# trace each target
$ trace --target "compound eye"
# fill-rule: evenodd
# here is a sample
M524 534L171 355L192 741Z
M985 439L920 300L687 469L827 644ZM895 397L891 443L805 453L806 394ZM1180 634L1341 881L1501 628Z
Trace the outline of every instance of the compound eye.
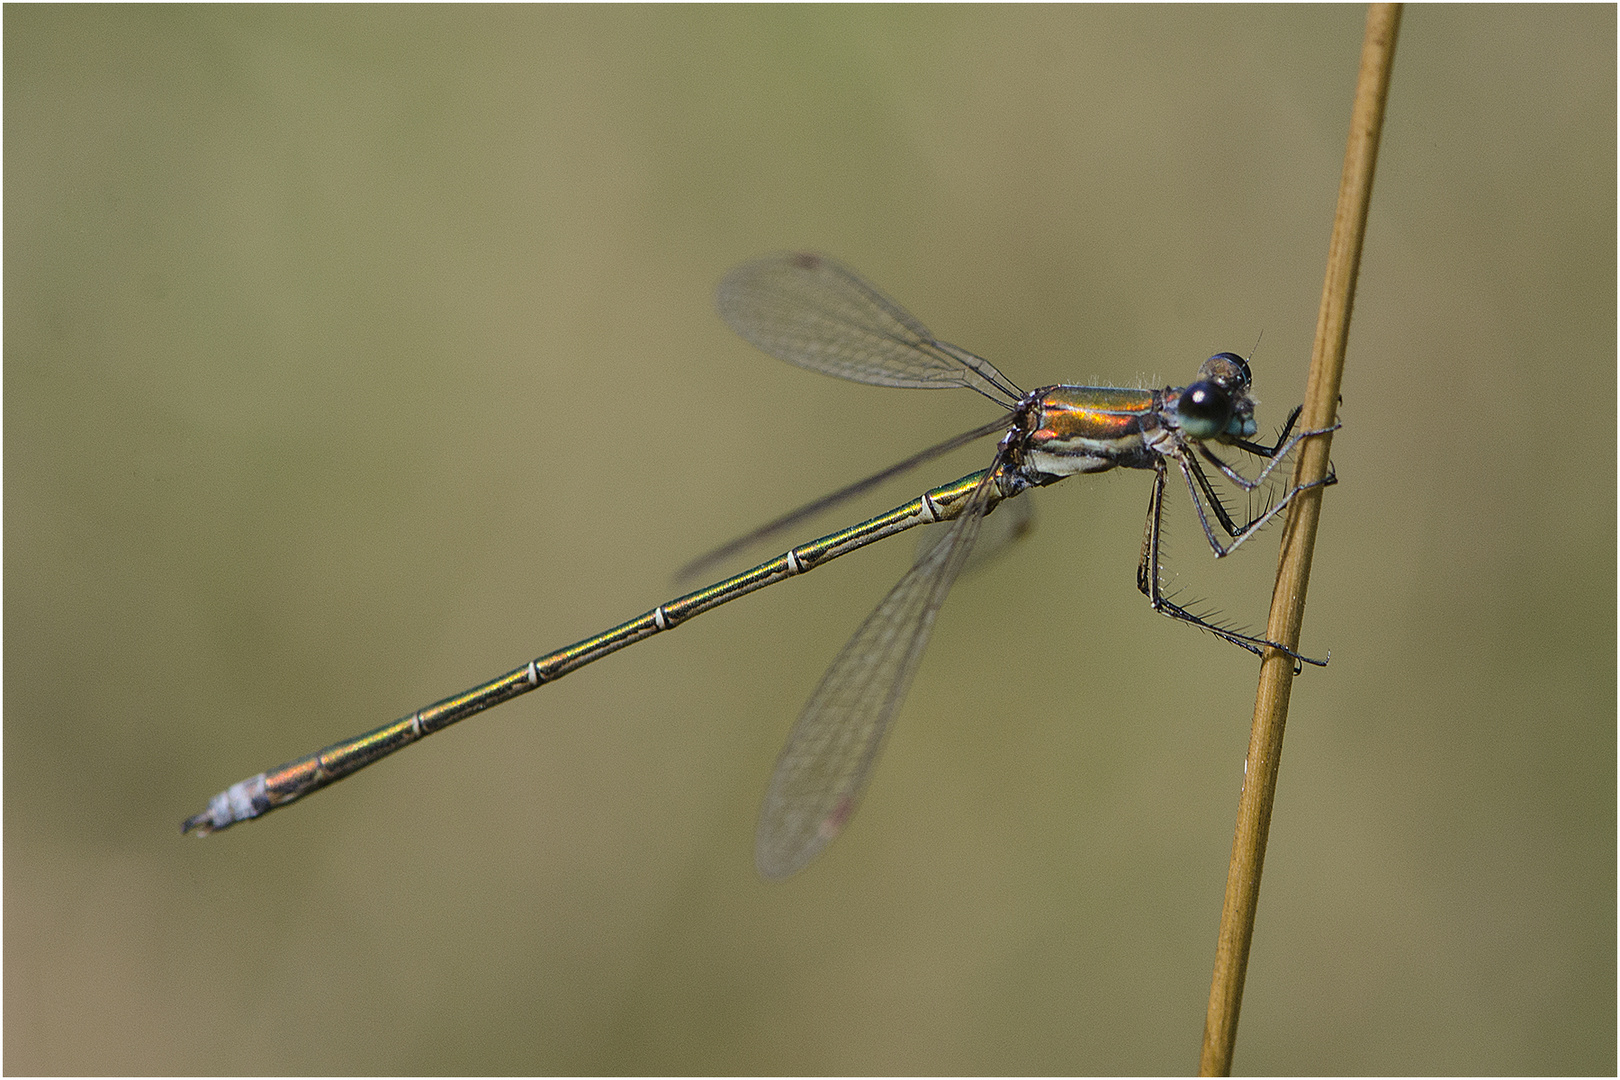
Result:
M1251 375L1248 363L1240 356L1234 353L1224 352L1213 355L1201 365L1198 375L1201 381L1212 381L1229 390L1244 390L1250 385Z
M1201 439L1213 438L1226 430L1232 414L1232 400L1226 391L1213 382L1203 381L1187 387L1179 399L1177 410L1181 428L1189 437Z

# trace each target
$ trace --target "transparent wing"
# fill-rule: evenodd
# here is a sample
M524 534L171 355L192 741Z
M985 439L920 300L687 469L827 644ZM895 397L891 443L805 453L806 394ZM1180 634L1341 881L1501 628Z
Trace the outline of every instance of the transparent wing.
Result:
M1021 498L1000 502L988 513L970 554L963 565L962 574L972 575L997 562L1035 529L1035 500ZM923 534L917 545L917 556L920 561L932 545L946 539L944 527L932 526L922 530Z
M674 575L677 582L689 581L739 552L778 536L810 519L918 466L988 435L1002 433L1009 426L1010 418L1004 417L930 447L872 475L793 510L688 562Z
M719 285L716 303L720 315L741 337L778 359L827 374L869 384L910 388L967 387L1003 404L1014 404L1023 394L987 360L935 338L921 322L849 268L826 256L810 253L783 253L748 262L730 272Z
M756 839L756 866L765 878L780 879L801 870L844 828L858 803L889 726L912 682L937 614L971 549L995 489L996 464L970 495L957 518L878 605L832 663L796 723L779 758L766 795Z

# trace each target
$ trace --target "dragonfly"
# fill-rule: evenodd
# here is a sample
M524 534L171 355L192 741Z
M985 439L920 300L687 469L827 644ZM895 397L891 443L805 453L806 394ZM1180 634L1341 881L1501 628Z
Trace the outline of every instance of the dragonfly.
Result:
M1241 523L1227 507L1210 470L1244 493L1257 493L1300 442L1335 429L1294 430L1301 408L1294 408L1272 446L1257 443L1249 362L1233 352L1213 354L1187 386L1143 389L1058 384L1024 392L985 358L935 337L919 320L851 269L826 255L798 252L769 255L734 268L717 288L717 312L740 336L773 357L824 374L884 387L969 389L999 406L1000 416L758 528L688 565L683 573L696 573L908 470L978 440L999 435L990 464L865 521L810 541L740 573L657 606L642 615L385 725L230 786L182 824L182 832L205 836L290 804L458 721L513 698L714 608L916 526L945 524L833 660L789 734L767 789L756 834L755 865L765 879L783 879L806 867L845 828L861 798L892 723L913 681L941 607L973 548L984 520L1001 503L1068 477L1125 468L1153 473L1136 583L1155 611L1261 656L1274 649L1301 665L1327 663L1198 613L1167 596L1162 580L1161 547L1166 490L1173 472L1184 481L1204 536L1218 559L1234 551L1307 490L1334 482L1334 477L1293 485ZM1236 451L1259 463L1252 478L1228 460Z

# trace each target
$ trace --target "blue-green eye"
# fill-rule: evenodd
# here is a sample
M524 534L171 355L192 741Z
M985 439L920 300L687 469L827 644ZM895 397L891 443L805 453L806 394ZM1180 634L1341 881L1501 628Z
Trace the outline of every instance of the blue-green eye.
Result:
M1183 432L1193 438L1203 439L1215 437L1226 430L1232 414L1232 399L1224 390L1213 382L1204 381L1193 384L1185 389L1178 402L1177 412Z

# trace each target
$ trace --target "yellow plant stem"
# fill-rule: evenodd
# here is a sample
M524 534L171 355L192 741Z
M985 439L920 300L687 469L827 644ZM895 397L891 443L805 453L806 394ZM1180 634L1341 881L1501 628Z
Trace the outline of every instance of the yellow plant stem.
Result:
M1200 1075L1229 1075L1253 929L1295 661L1273 650L1263 659L1220 926L1200 1062ZM1400 15L1399 4L1373 4L1369 8L1349 134L1302 417L1304 428L1326 428L1334 423L1356 281ZM1293 648L1298 646L1322 492L1319 488L1302 493L1290 508L1284 527L1278 576L1265 637ZM1319 481L1327 474L1331 434L1305 441L1297 462L1296 483Z

